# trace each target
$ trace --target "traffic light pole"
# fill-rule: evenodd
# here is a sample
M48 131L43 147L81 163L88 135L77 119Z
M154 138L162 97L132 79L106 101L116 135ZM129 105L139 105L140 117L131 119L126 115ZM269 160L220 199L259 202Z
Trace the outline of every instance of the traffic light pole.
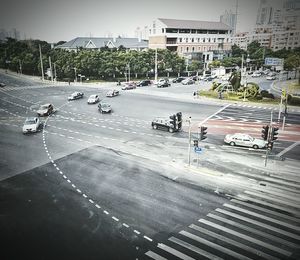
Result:
M273 110L271 110L270 124L268 134L268 139L267 137L268 145L271 139L272 126L273 120ZM267 162L269 153L269 148L268 146L266 150L265 163L265 167L267 166Z
M190 116L188 120L187 120L189 124L189 128L188 143L188 166L190 166L190 159L191 155L190 157L191 145L191 118Z

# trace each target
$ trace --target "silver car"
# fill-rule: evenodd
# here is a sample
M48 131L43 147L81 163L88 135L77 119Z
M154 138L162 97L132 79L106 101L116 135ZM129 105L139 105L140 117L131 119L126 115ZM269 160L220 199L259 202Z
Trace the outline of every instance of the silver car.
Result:
M237 133L233 134L227 134L224 139L224 142L232 146L238 146L251 147L255 149L261 148L265 148L267 143L267 142L261 139L254 138L247 134Z

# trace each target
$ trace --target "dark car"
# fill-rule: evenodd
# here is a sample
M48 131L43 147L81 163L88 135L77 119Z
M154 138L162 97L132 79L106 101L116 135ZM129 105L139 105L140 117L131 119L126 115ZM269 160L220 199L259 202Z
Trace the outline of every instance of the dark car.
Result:
M100 102L98 106L98 110L102 113L111 113L112 111L111 105L103 101L101 102Z
M40 107L37 111L37 115L40 116L47 116L54 112L54 108L52 104L48 103L50 104L45 104L40 106Z
M148 86L152 84L150 80L143 80L137 83L138 88L139 87L144 86Z
M183 81L184 79L185 81L185 77L178 77L172 80L173 83L179 83Z

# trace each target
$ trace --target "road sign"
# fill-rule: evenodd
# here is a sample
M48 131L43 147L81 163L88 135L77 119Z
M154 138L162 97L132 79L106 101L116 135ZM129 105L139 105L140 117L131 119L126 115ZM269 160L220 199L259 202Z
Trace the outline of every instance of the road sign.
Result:
M202 153L203 151L204 150L200 147L194 147L195 154L196 153Z
M283 66L284 62L284 59L276 58L267 58L269 57L265 58L265 65L272 66Z

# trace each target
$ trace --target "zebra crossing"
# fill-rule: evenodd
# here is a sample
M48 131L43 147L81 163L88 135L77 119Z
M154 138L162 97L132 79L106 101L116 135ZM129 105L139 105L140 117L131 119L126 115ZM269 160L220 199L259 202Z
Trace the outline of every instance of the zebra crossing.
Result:
M145 253L145 259L153 259L157 260L170 259L187 259L191 260L200 259L290 259L297 250L300 251L300 182L296 182L288 187L282 186L284 189L275 188L271 182L263 186L257 184L223 204L222 206L209 213L203 218L196 221L156 246Z

